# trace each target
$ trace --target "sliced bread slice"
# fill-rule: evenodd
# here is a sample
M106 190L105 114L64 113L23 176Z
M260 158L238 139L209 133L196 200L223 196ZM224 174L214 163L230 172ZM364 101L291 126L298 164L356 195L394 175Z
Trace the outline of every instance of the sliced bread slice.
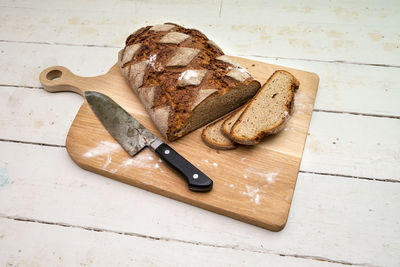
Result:
M225 150L233 149L237 147L237 144L232 141L228 138L222 133L221 128L222 125L226 119L226 116L212 123L203 129L202 134L201 136L203 141L210 147L214 149Z
M278 70L269 78L267 82L248 103L245 109L232 127L228 137L235 142L247 145L253 145L259 143L265 136L276 133L283 129L284 125L289 119L293 109L294 99L294 93L299 86L299 82L293 75L286 71Z
M230 114L223 122L221 128L222 133L227 137L229 137L232 127L238 119L246 107L248 105L243 105L243 106Z

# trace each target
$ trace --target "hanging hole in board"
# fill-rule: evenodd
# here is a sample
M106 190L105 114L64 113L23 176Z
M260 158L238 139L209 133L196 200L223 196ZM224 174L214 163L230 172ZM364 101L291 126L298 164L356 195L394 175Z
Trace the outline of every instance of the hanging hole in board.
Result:
M46 76L47 79L50 80L55 80L59 79L62 75L62 72L59 70L53 70L49 72L48 72Z

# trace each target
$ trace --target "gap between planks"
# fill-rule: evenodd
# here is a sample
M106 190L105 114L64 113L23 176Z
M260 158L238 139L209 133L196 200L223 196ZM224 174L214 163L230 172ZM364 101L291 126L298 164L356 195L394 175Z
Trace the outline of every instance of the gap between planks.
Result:
M0 40L0 44L1 42L6 43L14 43L33 44L52 45L68 46L87 47L92 47L111 48L121 48L123 47L107 45L102 45L84 44L75 44L71 43L53 42L47 42L29 41L23 41L5 40Z
M313 109L313 112L323 112L328 113L343 114L347 114L359 116L375 117L382 118L399 119L400 119L400 116L383 115L370 113L351 112L349 111L339 111L320 109Z
M356 176L349 175L343 174L330 173L316 172L299 170L299 173L303 173L315 175L319 175L332 176L348 178L366 180L379 182L383 182L400 183L400 180L398 180L387 178L385 179L368 177ZM31 142L15 140L3 139L0 138L0 142L5 142L21 144L33 145L44 146L62 148L66 149L66 145L47 144L45 143Z
M33 89L40 89L44 90L44 88L40 86L34 86L20 85L16 85L4 84L0 84L0 87L9 87L18 88Z
M42 146L55 147L62 148L66 148L66 146L64 145L51 144L35 142L30 142L17 140L3 139L0 138L0 142L5 142L21 144L35 145Z
M236 56L243 57L250 57L261 58L278 59L276 60L282 59L287 60L308 61L326 63L337 63L342 64L357 65L374 66L379 67L400 68L400 65L381 64L377 63L367 63L351 61L343 60L320 60L316 59L298 58L281 57L267 56L256 55L246 54L239 54Z
M67 227L79 229L88 231L101 232L109 233L148 239L159 241L170 242L175 242L193 245L198 246L211 247L236 250L255 253L275 255L277 256L298 258L332 263L353 266L357 266L374 267L377 265L372 265L365 263L353 263L345 261L340 260L336 260L324 257L309 255L290 254L280 253L265 249L261 250L253 250L239 247L238 245L218 245L206 242L200 242L190 241L179 239L162 237L158 237L131 232L119 231L109 229L94 227L76 225L65 223L56 222L52 222L40 220L17 216L8 216L0 213L1 218L29 223L36 223L56 226L61 227Z
M299 170L299 173L302 173L315 175L334 176L338 177L351 178L357 179L374 181L385 182L400 183L400 180L391 179L389 178L385 179L379 178L373 178L369 177L355 176L343 174L336 174L319 172L305 171Z
M234 56L245 57L252 57L261 58L278 59L304 61L318 62L327 63L334 63L354 65L374 66L379 67L400 68L400 65L381 64L377 63L368 63L358 62L343 60L321 60L304 58L300 58L278 57L261 55L243 54L238 54ZM123 48L119 46L105 45L83 44L66 43L58 42L48 42L26 41L4 40L0 40L0 42L7 43L19 43L32 44L53 45L68 46L87 47L114 48Z
M365 116L383 118L396 119L400 119L400 116L385 115L369 113L354 112L348 111L340 111L321 109L314 109L311 111L316 112L334 113L339 114L347 114L359 116ZM17 85L4 84L0 84L0 87L9 87L18 88L35 89L44 90L44 88L40 86Z

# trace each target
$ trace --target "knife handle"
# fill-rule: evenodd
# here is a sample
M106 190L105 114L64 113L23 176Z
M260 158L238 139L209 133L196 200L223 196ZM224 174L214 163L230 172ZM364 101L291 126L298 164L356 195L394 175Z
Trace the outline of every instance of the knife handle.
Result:
M178 153L165 143L160 144L155 150L161 159L165 161L184 176L188 184L189 189L193 191L209 191L212 189L213 181L206 175L199 170L188 161L184 158Z

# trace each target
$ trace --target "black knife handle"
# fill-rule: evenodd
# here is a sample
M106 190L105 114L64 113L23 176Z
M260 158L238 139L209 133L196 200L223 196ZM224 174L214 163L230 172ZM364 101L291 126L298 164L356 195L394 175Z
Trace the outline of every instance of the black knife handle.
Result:
M206 175L199 170L169 146L167 144L163 143L156 148L155 151L160 157L160 158L168 163L176 170L182 174L185 178L188 184L189 189L193 191L209 191L212 189L213 181Z

